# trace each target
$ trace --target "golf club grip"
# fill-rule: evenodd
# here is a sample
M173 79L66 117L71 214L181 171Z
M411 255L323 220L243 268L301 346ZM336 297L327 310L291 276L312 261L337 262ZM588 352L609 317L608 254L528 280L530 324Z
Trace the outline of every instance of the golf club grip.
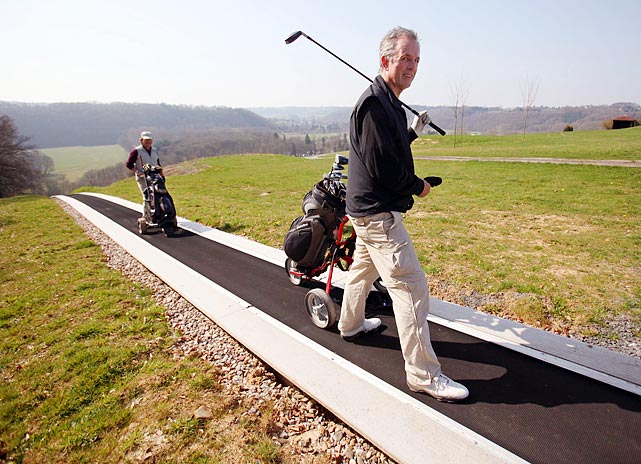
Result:
M446 132L438 126L432 122L430 122L429 125L431 127L441 135L444 136L446 135Z
M444 136L446 135L446 132L434 123L430 121L429 126L431 127L437 132L441 135ZM401 101L402 106L403 106L416 116L420 118L420 116L419 112L415 110L408 105Z

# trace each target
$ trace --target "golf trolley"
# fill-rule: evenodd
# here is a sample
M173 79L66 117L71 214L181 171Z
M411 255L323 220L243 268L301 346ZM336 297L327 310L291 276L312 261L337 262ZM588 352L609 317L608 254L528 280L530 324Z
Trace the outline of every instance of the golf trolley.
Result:
M284 241L284 249L288 257L285 262L285 268L290 281L298 286L311 282L313 278L317 277L329 270L325 288L313 288L306 294L305 301L306 311L314 324L323 329L332 327L338 317L338 307L330 295L334 266L346 272L352 264L357 233L347 224L349 220L345 213L345 204L346 186L342 181L348 177L342 172L348 163L348 157L337 154L330 172L305 195L302 204L303 216L299 216L293 221ZM386 294L387 290L381 283L379 278L374 285L377 290Z
M146 164L142 167L146 186L143 193L144 197L143 217L138 219L138 228L140 234L146 234L150 228L160 228L168 237L174 234L177 228L177 224L176 213L173 200L166 188L165 183L165 178L161 173L163 167Z

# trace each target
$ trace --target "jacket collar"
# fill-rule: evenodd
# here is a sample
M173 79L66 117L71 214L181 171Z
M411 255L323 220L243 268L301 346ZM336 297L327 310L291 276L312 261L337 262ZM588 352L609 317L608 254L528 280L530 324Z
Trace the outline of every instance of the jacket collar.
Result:
M402 110L402 106L400 101L389 87L380 74L376 76L373 85L381 90L383 93L387 95L391 104L396 108Z

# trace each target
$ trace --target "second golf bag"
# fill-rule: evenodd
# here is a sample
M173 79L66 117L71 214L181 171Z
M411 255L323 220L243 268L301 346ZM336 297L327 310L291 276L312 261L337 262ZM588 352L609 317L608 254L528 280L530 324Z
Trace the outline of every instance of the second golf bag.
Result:
M144 192L144 216L138 220L140 234L145 234L150 227L160 227L167 236L173 235L177 228L177 223L176 212L173 200L165 185L165 177L161 174L162 168L159 166L152 166L147 164L143 166L146 185Z

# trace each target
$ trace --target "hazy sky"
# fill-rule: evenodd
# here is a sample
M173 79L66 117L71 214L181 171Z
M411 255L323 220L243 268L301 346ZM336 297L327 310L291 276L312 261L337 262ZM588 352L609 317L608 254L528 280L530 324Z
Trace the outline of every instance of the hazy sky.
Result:
M641 1L565 0L469 0L372 1L170 0L0 0L0 100L35 102L138 102L239 107L278 106L352 106L368 82L304 37L287 46L283 41L290 33L300 29L373 79L378 71L378 45L382 35L397 24L417 30L421 41L421 66L412 86L400 97L408 103L418 105L451 105L455 86L467 90L466 105L514 107L523 105L523 92L526 82L539 84L535 104L549 106L609 104L621 101L641 102Z

